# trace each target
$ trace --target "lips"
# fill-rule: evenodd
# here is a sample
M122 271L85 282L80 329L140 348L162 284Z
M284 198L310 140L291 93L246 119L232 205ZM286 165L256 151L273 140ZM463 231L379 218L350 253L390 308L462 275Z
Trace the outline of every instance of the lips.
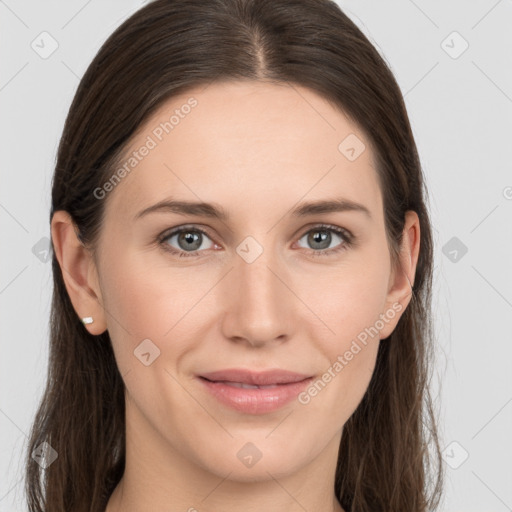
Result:
M213 382L217 382L222 383L226 385L243 389L269 389L274 388L283 384L276 384L261 386L252 385L243 383L226 381L210 381Z
M266 414L277 410L294 400L301 391L311 383L313 376L282 370L269 370L262 372L254 372L242 369L232 369L206 373L197 376L203 388L220 403L241 413L248 414Z
M222 382L228 384L238 384L255 387L278 386L276 385L295 383L311 377L311 375L298 373L280 369L275 369L258 372L242 369L228 369L224 370L200 374L199 376L212 382Z

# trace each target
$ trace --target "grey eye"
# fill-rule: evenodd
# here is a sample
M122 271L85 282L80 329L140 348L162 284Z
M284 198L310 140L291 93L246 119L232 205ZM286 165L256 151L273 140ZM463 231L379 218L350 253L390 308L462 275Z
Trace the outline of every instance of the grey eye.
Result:
M338 233L334 230L330 228L314 228L303 235L299 241L305 238L307 239L307 243L311 246L306 248L319 250L323 250L331 248L330 245L333 240L333 234L341 240L343 243L345 240L342 235Z
M210 238L203 231L187 228L189 229L181 229L173 232L163 239L163 242L168 241L177 236L177 247L169 243L173 248L179 251L191 252L192 251L197 251L201 249L206 249L209 247L202 247L205 237Z

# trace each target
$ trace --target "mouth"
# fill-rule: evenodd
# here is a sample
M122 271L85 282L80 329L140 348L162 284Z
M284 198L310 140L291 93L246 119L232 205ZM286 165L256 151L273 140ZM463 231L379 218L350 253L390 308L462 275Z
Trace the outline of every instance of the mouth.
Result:
M199 376L212 382L220 382L242 384L259 387L295 383L311 377L310 374L299 373L281 369L271 369L257 372L242 368L237 368L233 369L228 369L200 374Z
M214 382L224 384L226 385L243 389L268 389L275 388L280 385L285 385L283 384L273 384L262 386L252 385L238 382L224 381L211 381L207 379L204 379L209 381L210 382Z
M242 369L236 369L217 372L206 373L197 376L204 389L220 403L239 412L249 414L263 414L275 411L292 401L313 380L313 376L281 370L273 370L257 373Z

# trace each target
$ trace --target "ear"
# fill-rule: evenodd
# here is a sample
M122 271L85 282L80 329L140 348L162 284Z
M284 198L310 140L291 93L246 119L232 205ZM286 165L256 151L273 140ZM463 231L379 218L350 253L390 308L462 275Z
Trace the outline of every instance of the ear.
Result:
M56 256L62 271L63 278L69 297L80 320L84 317L92 317L94 322L83 326L92 334L99 335L107 329L97 270L91 253L79 239L77 235L78 231L69 213L63 210L55 211L51 222L51 234Z
M405 222L400 250L400 258L401 268L396 268L392 269L389 281L388 292L383 315L386 320L384 328L380 331L380 338L385 339L393 332L401 316L406 309L412 297L412 287L413 287L420 246L420 225L418 215L414 210L406 211Z

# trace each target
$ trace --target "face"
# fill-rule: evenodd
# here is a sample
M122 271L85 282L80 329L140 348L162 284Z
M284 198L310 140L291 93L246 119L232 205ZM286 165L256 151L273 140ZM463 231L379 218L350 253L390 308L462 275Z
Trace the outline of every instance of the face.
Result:
M232 81L194 89L165 103L137 132L116 171L126 163L117 185L107 185L96 195L107 204L92 279L100 305L95 323L107 327L126 388L127 423L132 436L149 452L164 453L215 475L241 481L253 481L300 470L328 451L334 464L343 427L360 402L372 376L380 340L390 335L407 303L392 269L384 224L383 204L369 140L345 115L308 89L297 86ZM228 369L240 369L255 373L278 369L293 372L310 380L266 389L246 389L220 382L209 384L199 376ZM211 204L214 208L181 208L169 206L141 212L163 201ZM305 204L332 201L331 208L305 208ZM212 215L215 209L226 216Z

